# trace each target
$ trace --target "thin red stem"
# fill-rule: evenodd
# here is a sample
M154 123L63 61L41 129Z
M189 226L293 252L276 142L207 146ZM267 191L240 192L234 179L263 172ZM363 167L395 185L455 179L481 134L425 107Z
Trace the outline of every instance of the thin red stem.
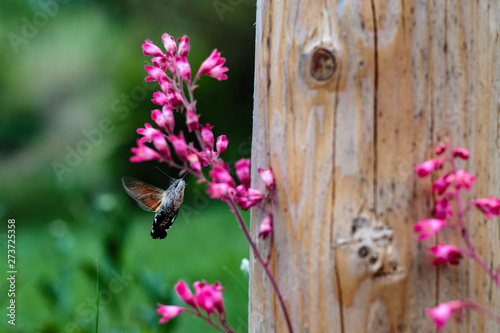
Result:
M202 150L202 151L206 152L207 151L206 146L204 142L201 137L200 130L195 130L196 136L200 146Z
M185 83L190 93L190 97L189 101L186 97L184 90L184 85L183 80L180 75L180 71L178 66L176 62L174 60L175 70L176 68L176 73L174 81L177 85L177 81L178 81L178 85L177 90L180 90L181 93L185 102L190 106L192 106L193 102L193 97L192 93L190 89L190 83Z
M466 228L465 223L464 216L468 209L469 205L464 209L462 211L462 197L460 189L456 189L455 198L457 203L458 217L458 222L461 234L466 244L467 248L469 252L469 256L488 274L500 289L500 281L493 271L486 263L483 259L476 251L469 234ZM453 158L451 158L452 169L455 174L457 170L455 162Z
M263 268L271 283L272 284L283 312L287 325L289 333L293 333L293 329L291 323L288 312L284 303L284 301L278 286L268 266L263 259L255 244L252 240L245 223L239 211L233 201L227 201L228 205L230 206L238 221L251 247L254 254L259 262Z
M219 320L223 327L225 327L228 333L231 332L233 332L232 328L230 327L225 318L223 318L220 316L219 315Z
M466 308L473 310L487 316L491 319L495 321L500 324L500 316L497 315L486 308L474 302L466 300L465 300L461 302L463 302Z
M223 325L219 325L212 320L209 315L205 316L197 309L195 311L188 309L185 312L189 313L196 317L204 319L207 323L208 324L220 331L228 333L234 333L234 331L228 326L221 323Z
M194 99L193 92L196 87L196 84L195 86L193 81L193 84L188 86L188 89L190 98L190 102L193 103Z

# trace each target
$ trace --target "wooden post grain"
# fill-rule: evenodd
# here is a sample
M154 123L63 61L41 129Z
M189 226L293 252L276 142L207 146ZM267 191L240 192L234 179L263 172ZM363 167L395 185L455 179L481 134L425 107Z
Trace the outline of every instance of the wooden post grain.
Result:
M252 164L254 186L260 186L257 169L271 164L277 183L276 206L274 210L274 238L270 266L283 293L295 332L434 332L434 327L423 311L441 302L457 299L470 299L500 315L500 293L477 265L468 259L457 267L432 267L428 249L440 242L464 245L451 229L429 241L418 243L411 227L420 217L431 217L435 197L430 190L432 178L417 179L411 167L431 157L436 143L449 135L453 144L469 148L472 158L460 166L479 176L471 194L475 197L500 196L500 4L495 0L466 1L462 0L411 1L389 0L285 0L279 1L259 0L257 6L255 89ZM249 332L286 332L284 318L268 280L251 254ZM499 219L488 221L480 213L472 212L467 219L475 246L488 264L494 267L500 263ZM465 312L461 324L450 323L444 331L457 332L460 325L465 332L500 332L500 326L477 313ZM252 232L254 236L262 216L252 213ZM258 245L265 253L270 243L259 241Z

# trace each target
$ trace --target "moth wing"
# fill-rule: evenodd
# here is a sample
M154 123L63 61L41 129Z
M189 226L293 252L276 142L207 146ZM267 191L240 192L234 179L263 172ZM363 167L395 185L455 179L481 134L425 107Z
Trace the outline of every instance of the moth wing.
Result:
M152 211L156 212L160 207L162 203L164 196L165 191L161 189L151 185L139 180L132 177L123 177L122 180L123 185L126 191L132 198L136 200L140 207L147 211Z

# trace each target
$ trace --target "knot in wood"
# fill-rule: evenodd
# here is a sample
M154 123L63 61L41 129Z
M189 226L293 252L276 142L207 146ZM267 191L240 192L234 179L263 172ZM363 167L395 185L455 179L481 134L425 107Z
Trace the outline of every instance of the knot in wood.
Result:
M395 257L393 247L393 230L388 226L383 224L380 220L365 216L358 216L353 219L351 227L351 239L346 239L338 240L336 244L343 245L349 245L352 249L346 261L351 265L350 271L360 279L369 276L376 278L379 277L386 277L397 272L399 266Z
M329 50L323 47L319 47L314 50L312 54L310 64L310 74L315 80L320 81L325 81L331 78L335 72L337 68L337 62L333 53Z

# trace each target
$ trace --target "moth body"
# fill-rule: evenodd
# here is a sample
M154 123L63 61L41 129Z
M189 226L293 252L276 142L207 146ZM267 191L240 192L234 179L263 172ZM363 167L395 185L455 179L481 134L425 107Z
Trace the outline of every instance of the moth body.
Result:
M167 235L167 231L170 229L176 218L183 202L184 196L185 183L183 179L177 179L168 189L163 190L131 177L124 177L122 180L125 190L144 210L156 212L152 226L151 235L153 239L164 239Z

